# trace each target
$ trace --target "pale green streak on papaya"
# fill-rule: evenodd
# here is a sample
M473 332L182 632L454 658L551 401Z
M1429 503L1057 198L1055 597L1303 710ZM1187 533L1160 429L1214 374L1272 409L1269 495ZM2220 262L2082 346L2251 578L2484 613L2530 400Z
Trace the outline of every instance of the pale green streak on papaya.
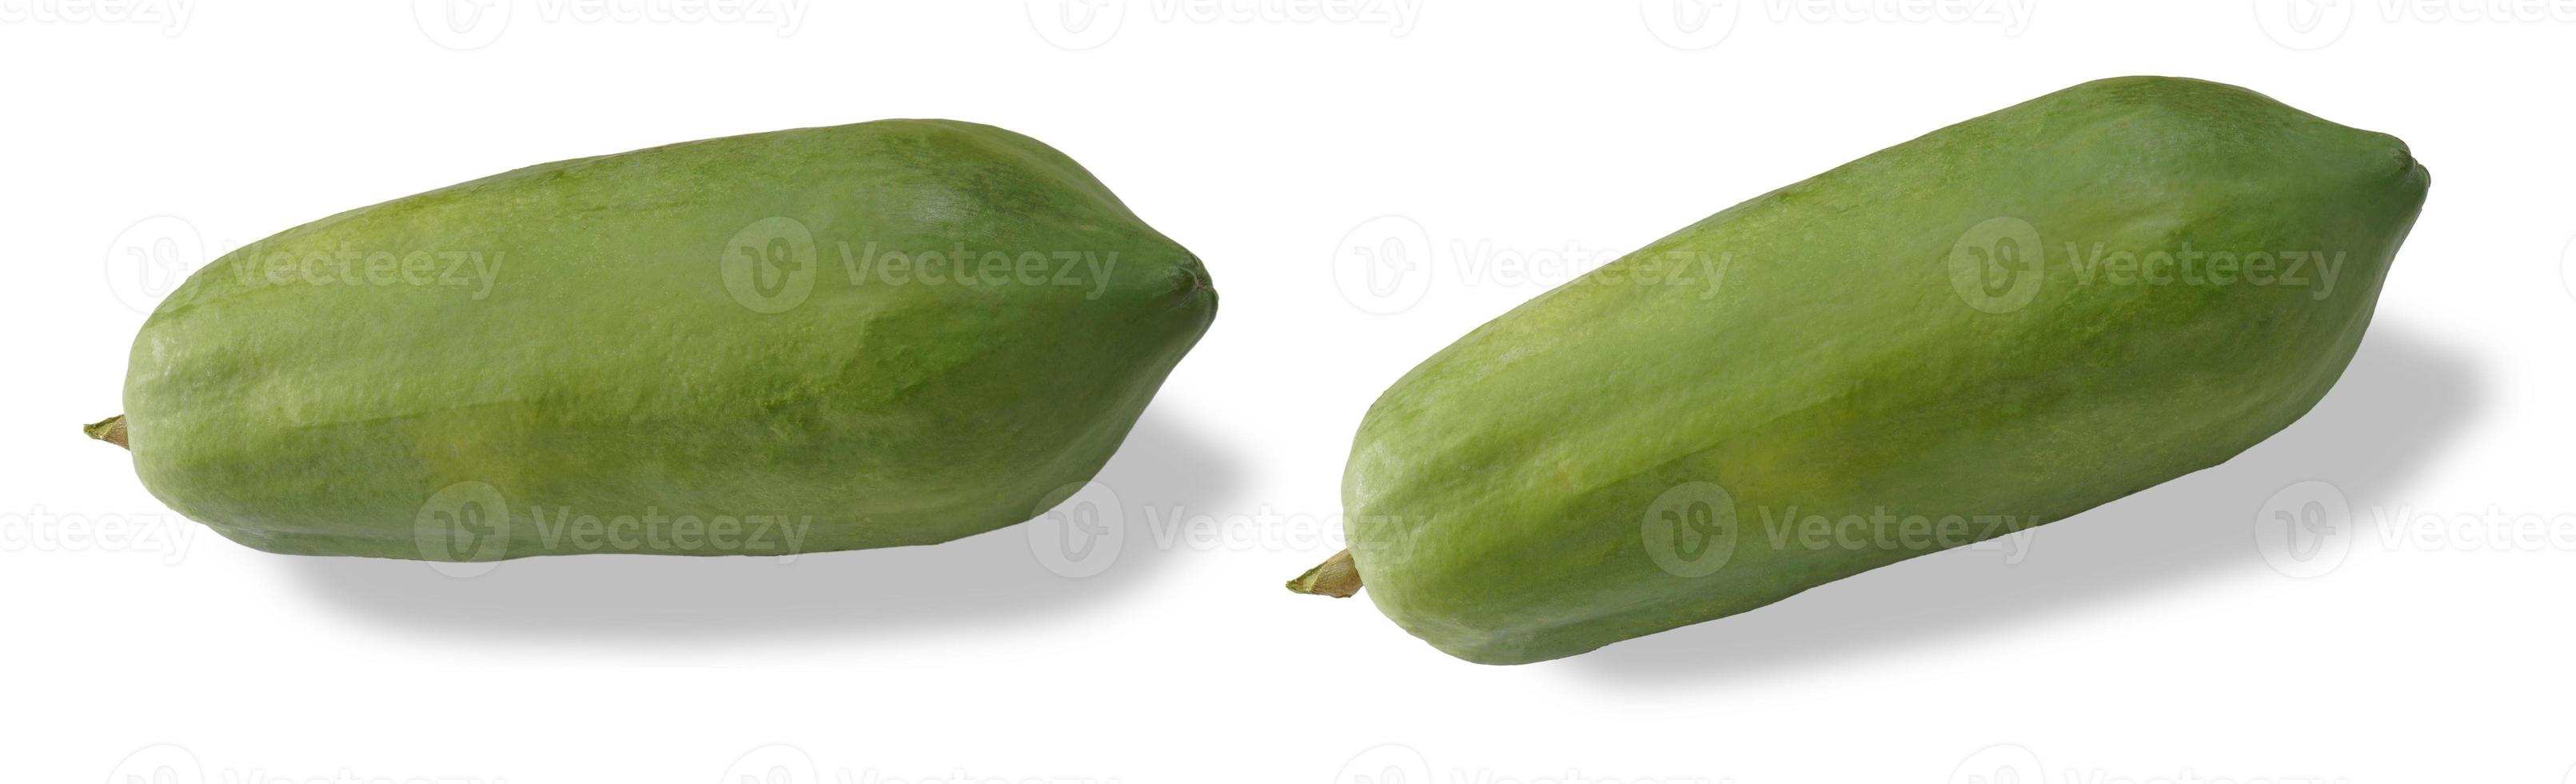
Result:
M2014 515L2014 522L1969 541L2055 520L2230 458L2304 415L2340 374L2361 340L2389 261L2419 212L2429 178L2396 138L2333 124L2237 87L2183 79L2137 77L2091 82L1931 133L1723 211L1494 319L1410 371L1375 403L1358 431L1344 483L1351 549L1372 601L1408 631L1463 659L1500 664L1540 661L1759 607L1823 583L1945 547L1812 547L1776 539L1766 515ZM2124 285L2079 279L2064 242L2131 250L2322 251L2347 255L2330 297L2313 285ZM1972 227L1999 216L2026 220L2046 247L2044 279L2027 305L1993 314L1973 307L1950 283L1949 254ZM1689 577L1658 566L1642 526L1659 495L1691 481L1715 483L1734 501L1736 545L1715 573ZM1604 274L1631 279L1675 251L1731 262L1713 299L1699 286L1605 284Z
M275 552L425 558L414 520L442 489L481 482L507 502L507 548L454 557L484 559L570 553L770 554L935 543L1027 520L1102 467L1171 369L1211 323L1217 299L1197 258L1141 221L1083 168L1044 144L998 128L951 121L893 120L708 140L536 166L340 214L280 234L223 257L191 278L152 315L134 346L125 400L137 473L172 508L250 546ZM882 250L1116 254L1104 280L1024 282L988 286L849 276L839 242ZM262 257L342 250L484 254L499 272L483 286L259 281ZM727 289L719 264L739 230L770 218L790 218L811 231L815 276L805 300L779 313L756 312ZM570 541L541 529L533 516L778 517L805 527L800 536L685 547Z

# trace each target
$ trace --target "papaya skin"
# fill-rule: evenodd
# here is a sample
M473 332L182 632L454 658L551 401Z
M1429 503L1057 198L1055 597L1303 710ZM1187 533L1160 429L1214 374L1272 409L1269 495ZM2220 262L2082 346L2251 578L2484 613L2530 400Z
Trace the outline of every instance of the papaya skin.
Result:
M1495 318L1411 370L1375 401L1356 434L1343 485L1349 552L1372 603L1404 629L1457 658L1494 665L1542 661L1754 609L1861 571L2054 521L2228 459L2302 417L2338 378L2362 339L2391 259L2419 213L2430 178L2396 137L2336 125L2241 88L2186 78L2128 77L2087 83L1942 129L1719 212ZM2311 267L2308 285L2273 284L2119 281L2097 264L2096 247L2133 253L2314 251L2343 259L2330 287ZM1659 285L1674 264L1726 261L1722 286ZM1817 519L1895 535L1846 538L1803 522ZM1964 528L1905 536L1909 517L1935 525L1956 516Z
M990 126L943 120L893 120L722 138L534 166L331 216L243 247L195 274L152 313L133 346L122 423L139 477L169 507L247 546L278 553L469 561L563 554L770 555L936 543L1021 522L1060 500L1104 465L1169 372L1212 323L1217 299L1199 259L1140 220L1079 164L1034 139ZM1020 269L1028 253L1044 257L1042 275Z

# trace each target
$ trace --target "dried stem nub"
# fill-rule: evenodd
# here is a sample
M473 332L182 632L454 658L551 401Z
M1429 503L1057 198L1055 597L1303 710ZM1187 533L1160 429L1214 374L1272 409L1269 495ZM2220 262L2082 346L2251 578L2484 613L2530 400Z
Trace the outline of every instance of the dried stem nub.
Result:
M1346 598L1356 594L1363 585L1350 551L1345 549L1286 584L1288 589L1297 593Z
M127 425L124 415L120 414L99 422L86 425L82 428L89 437L129 449Z

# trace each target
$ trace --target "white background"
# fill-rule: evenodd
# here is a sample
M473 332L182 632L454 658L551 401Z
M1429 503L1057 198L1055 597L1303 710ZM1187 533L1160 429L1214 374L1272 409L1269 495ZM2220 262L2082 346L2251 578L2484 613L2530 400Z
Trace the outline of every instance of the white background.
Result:
M2576 762L2569 600L2576 597L2576 491L2570 491L2569 244L2576 222L2567 80L2576 60L2576 8L2380 3L1728 3L1693 28L1665 0L1562 3L1236 1L1221 8L1099 0L1097 26L1075 30L1054 1L492 6L462 32L424 25L445 3L237 2L128 7L77 0L0 0L0 64L8 75L0 204L19 277L1 293L12 378L0 427L0 777L10 782L681 781L1567 782L1634 781L2565 781ZM2239 83L2335 121L2401 135L2434 173L2432 193L2350 372L2309 417L2234 461L2036 531L2024 552L1953 550L1843 581L1753 613L1534 666L1463 664L1414 641L1364 602L1289 596L1279 583L1336 549L1338 481L1350 434L1373 396L1422 357L1523 299L1712 211L1928 130L2092 78L2143 72ZM520 561L462 580L413 562L285 557L252 552L172 515L139 486L122 451L82 439L74 426L117 412L128 341L178 269L321 215L527 164L712 136L904 116L976 119L1039 137L1084 162L1151 223L1202 255L1224 297L1221 314L1102 476L1124 536L1100 575L1071 579L1040 566L1027 525L936 547L774 559L557 558ZM2268 559L2255 542L2270 509L2310 499L2350 507L2316 559ZM1403 245L1401 302L1355 289L1358 252Z

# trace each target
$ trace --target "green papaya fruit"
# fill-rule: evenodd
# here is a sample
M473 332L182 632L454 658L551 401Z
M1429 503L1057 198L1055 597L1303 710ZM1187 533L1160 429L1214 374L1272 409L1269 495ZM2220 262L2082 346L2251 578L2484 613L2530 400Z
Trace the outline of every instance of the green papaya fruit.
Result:
M132 349L123 418L93 426L93 434L127 444L142 482L173 509L253 548L282 553L467 561L578 553L762 555L936 543L1028 520L1103 466L1170 371L1212 323L1217 298L1198 258L1144 223L1083 167L1043 143L999 128L945 120L890 120L722 138L533 166L332 216L240 248L194 274L151 313Z
M1540 661L1757 608L1843 576L2053 521L2226 460L2303 416L2337 378L2360 343L2390 261L2420 211L2429 176L2397 138L2330 123L2242 88L2189 79L2136 77L2090 82L1942 129L1722 211L1515 308L1419 364L1375 401L1356 434L1343 485L1348 551L1290 587L1347 596L1364 584L1375 606L1409 632L1462 659L1495 665Z

